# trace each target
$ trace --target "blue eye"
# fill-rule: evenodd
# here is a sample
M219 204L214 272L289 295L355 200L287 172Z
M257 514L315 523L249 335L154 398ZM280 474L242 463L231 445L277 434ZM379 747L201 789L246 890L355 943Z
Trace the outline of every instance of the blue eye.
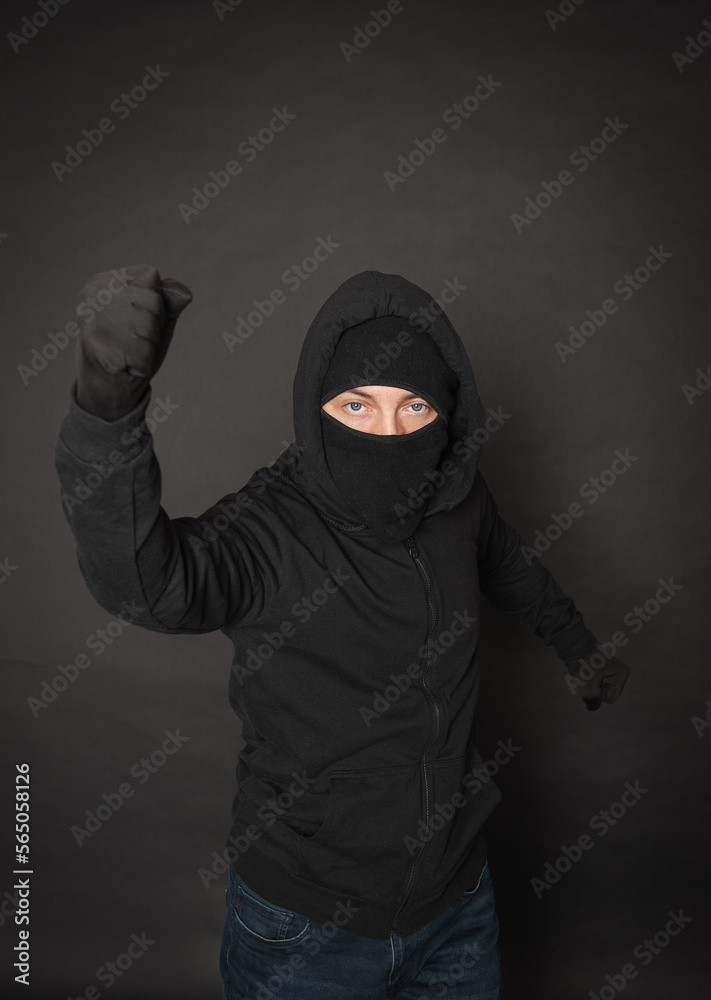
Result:
M346 404L346 408L351 406L355 406L362 407L363 405L361 402L357 401L353 401ZM360 412L356 410L356 411L351 410L350 413L358 412Z

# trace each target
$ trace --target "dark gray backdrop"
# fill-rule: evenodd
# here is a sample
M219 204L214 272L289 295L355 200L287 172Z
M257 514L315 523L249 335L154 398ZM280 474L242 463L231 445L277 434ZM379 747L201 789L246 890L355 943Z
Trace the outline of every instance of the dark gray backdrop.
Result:
M92 984L102 996L180 1000L220 996L217 962L226 877L201 883L227 833L241 727L226 703L231 648L222 635L166 637L129 627L98 655L86 641L110 619L85 590L61 507L52 456L74 371L74 341L59 334L74 317L77 292L91 273L146 262L187 283L195 295L152 393L175 409L154 431L169 514L198 514L276 457L292 438L291 385L302 338L317 309L342 280L366 268L398 273L438 295L446 282L465 287L447 309L469 352L484 402L508 415L485 447L482 468L505 516L532 545L574 501L584 510L542 556L602 641L622 631L632 676L620 702L590 714L565 685L563 664L524 626L491 612L485 623L478 739L484 760L507 738L522 748L496 777L505 797L488 826L507 1000L570 1000L620 992L629 1000L709 995L702 958L708 938L708 631L708 437L711 391L688 390L708 367L708 84L711 65L705 3L563 2L561 18L535 3L408 2L355 53L343 48L386 4L211 2L46 3L47 24L31 0L2 5L3 176L0 222L3 337L3 718L0 946L4 996L79 997ZM20 760L32 767L32 987L12 987L13 781ZM80 847L71 830L127 781L135 791ZM535 893L533 882L587 831L595 845L549 888ZM91 664L41 711L28 703L81 652L90 653ZM180 208L232 159L243 171L186 221ZM52 165L109 116L113 130L60 179ZM286 299L249 339L236 344L237 323L279 287ZM610 297L617 309L563 361L556 348ZM603 836L589 821L619 800L627 781L647 790ZM580 495L585 483L611 467L617 449L635 458L593 505ZM178 729L188 741L142 784L135 766ZM284 107L295 118L254 157L238 147ZM109 988L98 970L124 953L133 934L153 942ZM634 949L681 910L692 920L651 958ZM296 289L284 273L311 254L319 238L339 245ZM672 578L679 591L642 625L625 618ZM141 85L149 66L169 75L128 112L120 96ZM401 161L438 127L446 138L414 169ZM537 212L533 199L566 168L573 180ZM449 110L479 87L480 104L456 129ZM664 263L614 290L660 246ZM615 140L570 157L602 134L606 118L618 123Z

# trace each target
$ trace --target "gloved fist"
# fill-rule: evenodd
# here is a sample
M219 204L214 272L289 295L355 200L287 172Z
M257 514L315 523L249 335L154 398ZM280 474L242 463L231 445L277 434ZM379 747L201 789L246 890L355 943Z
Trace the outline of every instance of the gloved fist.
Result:
M616 702L622 692L630 673L630 668L617 658L608 656L599 649L581 658L566 662L566 668L574 678L589 711L597 710L603 702L612 703Z
M134 265L115 272L99 273L90 278L82 290L77 311L80 330L77 342L77 400L83 409L106 420L115 420L132 410L144 395L147 385L159 369L165 357L180 313L192 300L192 294L186 286L172 278L162 279L154 266Z

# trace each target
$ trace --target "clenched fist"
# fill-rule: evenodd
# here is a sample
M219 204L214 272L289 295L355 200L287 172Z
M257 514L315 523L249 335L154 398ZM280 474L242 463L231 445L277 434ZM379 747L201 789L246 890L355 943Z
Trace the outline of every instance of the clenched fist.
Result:
M147 386L162 364L170 344L176 323L182 311L192 300L192 294L186 286L172 278L161 278L156 268L149 265L133 265L118 272L100 273L91 277L82 290L77 311L80 330L77 342L77 401L83 409L108 421L115 420L132 410L144 395Z
M599 709L603 701L611 704L617 701L630 675L630 667L612 655L608 656L600 649L584 657L567 662L566 667L571 676L575 678L575 684L581 688L581 694L588 710L593 711Z

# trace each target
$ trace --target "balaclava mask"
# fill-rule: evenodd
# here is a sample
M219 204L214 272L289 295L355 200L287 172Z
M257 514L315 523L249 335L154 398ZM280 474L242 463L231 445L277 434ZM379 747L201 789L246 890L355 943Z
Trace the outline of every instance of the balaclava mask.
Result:
M454 406L459 381L429 334L415 329L403 318L388 316L370 320L345 330L338 342L322 387L321 405L346 390L366 385L384 385L407 389L420 395L437 410L437 417L427 425L407 434L381 435L363 432L348 426L321 409L321 423L325 453L331 475L344 501L384 541L399 541L410 535L418 525L426 509L429 495L424 489L431 484L429 476L436 470L448 441L448 418Z

